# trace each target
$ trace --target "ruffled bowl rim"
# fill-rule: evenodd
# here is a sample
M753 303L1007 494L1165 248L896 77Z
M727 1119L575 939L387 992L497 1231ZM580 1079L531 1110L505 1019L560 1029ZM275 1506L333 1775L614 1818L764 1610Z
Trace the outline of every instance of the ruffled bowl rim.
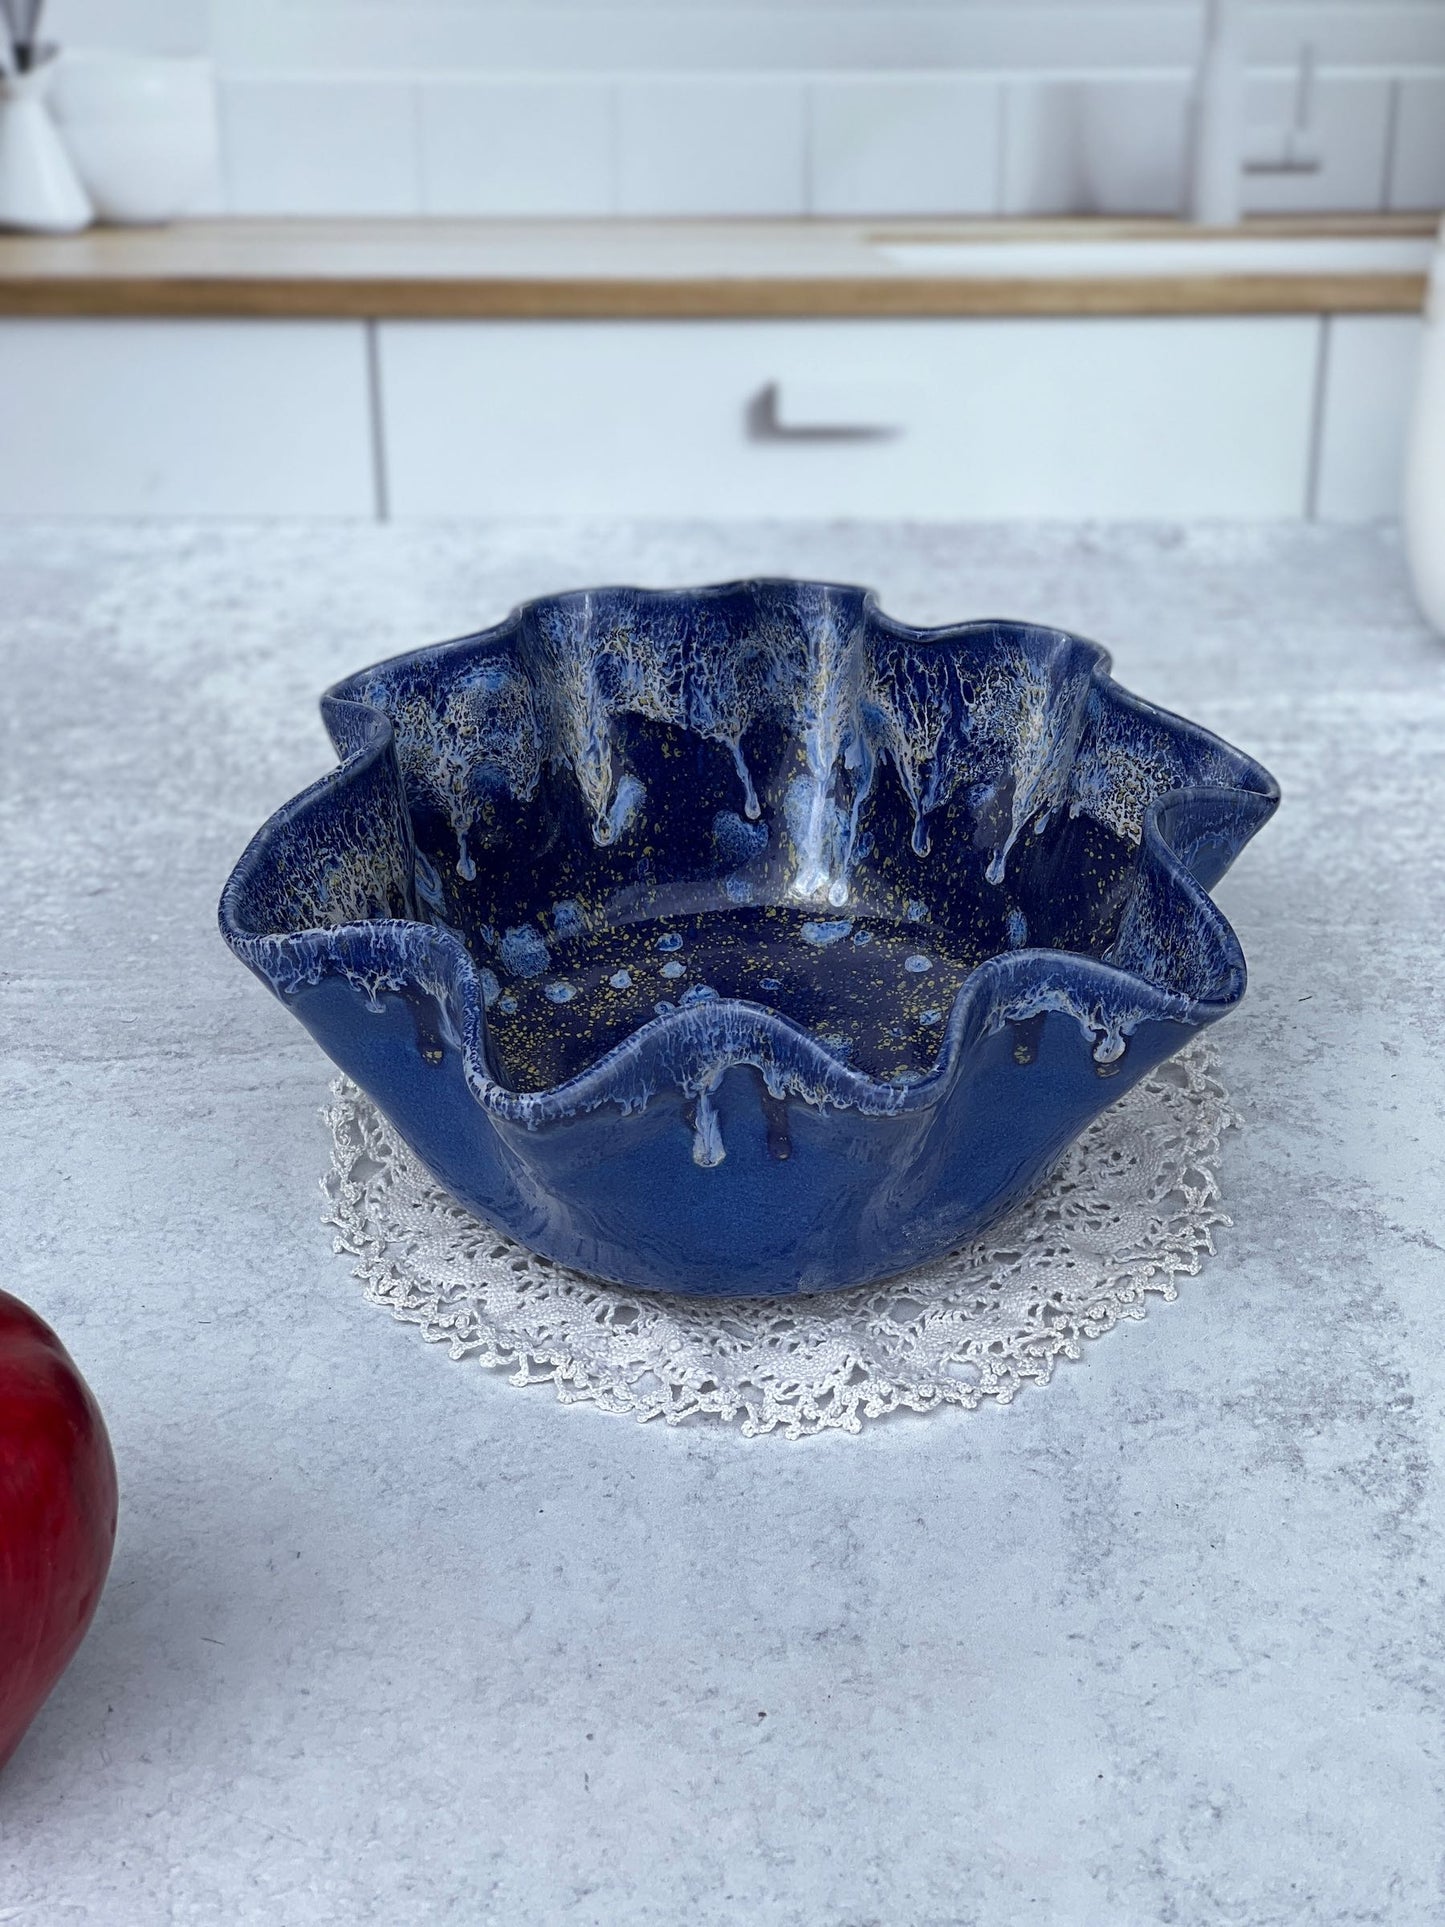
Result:
M1089 685L1108 701L1238 764L1248 781L1186 785L1160 794L1143 812L1134 893L1151 867L1177 899L1180 918L1198 917L1212 950L1213 995L1195 997L1157 985L1138 972L1071 950L1029 947L996 954L975 966L956 992L933 1068L911 1084L892 1084L852 1068L803 1026L783 1013L739 998L722 998L652 1016L573 1076L540 1091L520 1092L494 1078L488 1068L486 1005L478 968L455 934L427 923L391 918L273 933L247 927L244 902L250 886L268 866L276 840L300 817L357 783L390 754L396 733L387 712L354 693L367 678L414 663L506 644L535 609L611 594L678 602L768 588L860 593L858 585L764 575L687 589L608 585L528 598L489 628L389 657L336 681L321 697L323 717L352 724L357 748L274 812L253 835L229 876L217 908L221 934L232 951L269 985L317 983L332 970L400 994L410 987L437 998L451 1017L471 1094L493 1116L533 1128L616 1103L624 1113L641 1108L664 1083L696 1091L734 1064L754 1064L767 1080L815 1102L877 1116L894 1116L935 1107L953 1086L969 1048L986 1032L1053 1010L1072 1015L1085 1033L1128 1034L1147 1018L1200 1027L1228 1014L1244 995L1248 973L1238 935L1167 833L1167 818L1191 803L1236 805L1247 822L1237 840L1241 849L1276 810L1280 786L1261 764L1200 724L1145 700L1115 681L1108 649L1062 628L1048 632L1090 653ZM982 618L931 627L904 624L883 612L876 591L865 590L861 610L908 641L961 648L983 630L1039 630L1014 618Z

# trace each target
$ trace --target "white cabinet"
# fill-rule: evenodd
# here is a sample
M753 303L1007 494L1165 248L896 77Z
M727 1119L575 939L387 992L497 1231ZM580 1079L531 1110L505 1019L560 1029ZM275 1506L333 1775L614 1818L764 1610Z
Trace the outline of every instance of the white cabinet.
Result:
M1046 517L1295 517L1305 513L1320 321L1309 317L1184 318L695 322L398 322L379 325L380 386L390 508L398 516L598 513L717 516Z
M125 319L0 320L0 514L199 515L371 515L375 509L366 332L363 322Z
M419 516L596 515L954 518L1372 518L1395 515L1419 324L1413 315L900 320L399 322L375 324L372 360L366 322L160 319L0 320L0 514L230 515Z
M1411 315L1335 316L1328 323L1319 438L1319 461L1313 513L1326 521L1367 521L1400 515L1406 444L1423 323Z

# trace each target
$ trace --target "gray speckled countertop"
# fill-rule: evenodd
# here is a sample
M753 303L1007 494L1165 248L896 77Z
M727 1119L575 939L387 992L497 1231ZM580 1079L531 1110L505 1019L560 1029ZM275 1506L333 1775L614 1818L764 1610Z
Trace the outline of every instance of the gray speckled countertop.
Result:
M5 750L0 775L4 1282L57 1323L107 1409L124 1483L121 1544L95 1629L0 1785L0 1922L293 1927L316 1922L927 1927L1436 1923L1445 1917L1445 1209L1445 984L1445 650L1414 617L1392 533L1316 529L936 529L829 526L49 527L0 525ZM716 1427L641 1428L459 1366L365 1304L318 1220L325 1061L220 946L212 911L227 868L263 815L329 763L314 704L321 685L377 656L496 618L519 595L595 580L697 581L756 569L869 580L909 619L1011 613L1074 626L1112 645L1123 681L1220 729L1275 770L1287 802L1219 890L1253 965L1249 1000L1217 1034L1245 1128L1228 1143L1225 1199L1237 1222L1201 1278L1009 1408L888 1421L854 1438L746 1443Z

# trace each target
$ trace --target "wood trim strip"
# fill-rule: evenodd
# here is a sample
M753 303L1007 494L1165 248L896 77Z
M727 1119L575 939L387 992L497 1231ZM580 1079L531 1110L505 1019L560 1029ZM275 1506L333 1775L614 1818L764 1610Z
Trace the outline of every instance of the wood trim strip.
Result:
M1425 277L1411 274L1039 279L983 279L940 276L643 278L447 277L27 273L0 273L0 316L263 317L385 319L500 319L1108 316L1418 312L1424 303Z

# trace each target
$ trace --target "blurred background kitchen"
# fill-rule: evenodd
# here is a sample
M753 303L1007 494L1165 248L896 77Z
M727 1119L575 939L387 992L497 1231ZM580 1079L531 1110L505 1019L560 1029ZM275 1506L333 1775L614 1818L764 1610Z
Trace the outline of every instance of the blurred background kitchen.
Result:
M1445 4L1440 0L934 0L929 4L655 0L623 7L448 0L52 0L34 25L32 0L9 0L20 51L0 101L0 219L33 233L0 240L0 513L413 515L593 512L735 516L1388 518L1400 512L1416 401L1426 275L1445 187Z

